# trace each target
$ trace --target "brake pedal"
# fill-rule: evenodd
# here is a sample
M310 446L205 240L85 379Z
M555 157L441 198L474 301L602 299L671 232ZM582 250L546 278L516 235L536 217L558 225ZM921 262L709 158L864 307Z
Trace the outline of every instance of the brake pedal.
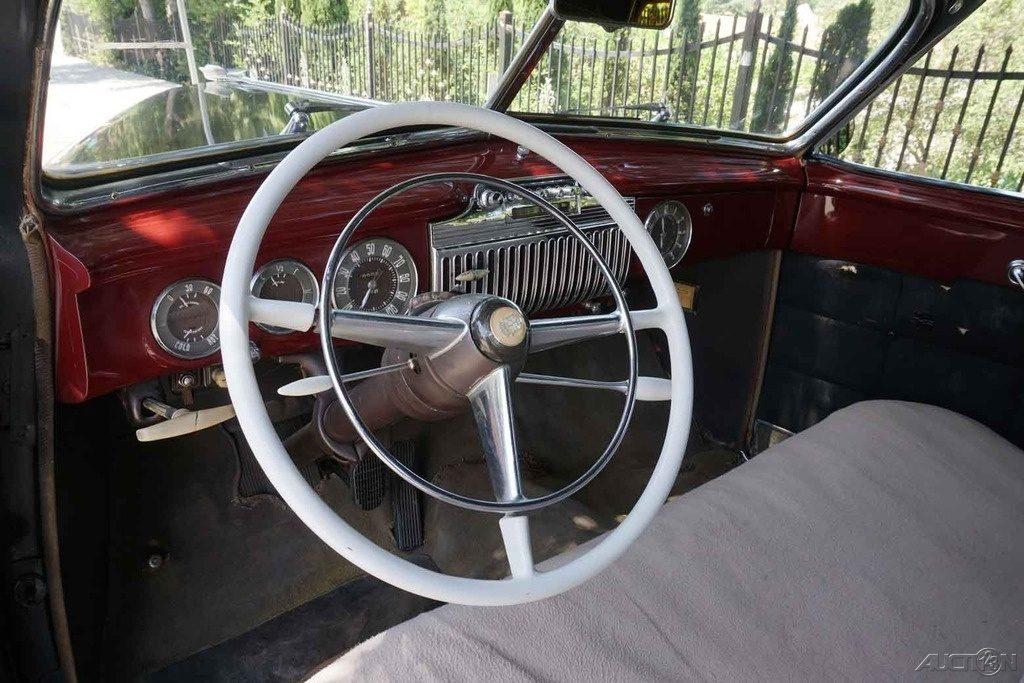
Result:
M422 545L424 536L421 495L420 491L392 472L391 477L391 501L393 517L392 533L397 548L402 551L410 551ZM409 468L415 470L418 463L418 459L414 442L407 440L395 442L392 451L396 458Z
M349 484L354 503L361 509L367 511L375 509L382 503L388 487L388 470L381 460L372 452L363 445L359 450L363 451L358 462L353 465L349 473Z

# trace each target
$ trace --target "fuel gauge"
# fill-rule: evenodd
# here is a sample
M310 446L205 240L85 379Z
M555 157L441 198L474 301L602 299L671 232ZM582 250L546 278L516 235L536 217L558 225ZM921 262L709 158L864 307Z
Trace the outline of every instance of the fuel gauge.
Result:
M256 272L251 283L251 291L254 296L266 299L299 302L316 305L318 301L318 282L311 270L303 263L294 259L281 259L267 263ZM272 334L289 334L292 330L256 323L259 328Z

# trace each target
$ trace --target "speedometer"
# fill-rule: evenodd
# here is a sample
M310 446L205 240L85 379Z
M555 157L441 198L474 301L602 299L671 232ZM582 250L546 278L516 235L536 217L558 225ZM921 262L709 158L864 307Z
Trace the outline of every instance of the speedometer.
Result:
M155 301L151 315L151 330L158 344L167 352L179 358L193 360L213 354L219 347L219 286L209 281L198 279L181 280L166 288Z
M264 264L254 276L251 285L251 291L254 296L266 299L299 302L317 305L319 288L316 277L306 265L296 259L281 259ZM289 334L292 330L257 323L258 327L273 334Z
M408 311L411 300L417 293L417 270L410 254L399 242L384 238L373 238L356 243L346 251L342 258L332 288L333 301L336 308L403 314Z

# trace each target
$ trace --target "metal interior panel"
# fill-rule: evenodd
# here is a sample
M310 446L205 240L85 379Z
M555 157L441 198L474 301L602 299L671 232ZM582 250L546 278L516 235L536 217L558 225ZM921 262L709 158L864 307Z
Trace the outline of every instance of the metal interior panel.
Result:
M485 207L478 190L469 210L454 219L429 225L432 264L431 286L434 291L450 291L458 287L468 293L487 293L509 298L528 313L560 308L584 302L607 293L607 287L599 268L583 247L553 218L547 214L530 215L530 203L507 195L498 203ZM539 181L523 182L523 186L558 204L595 245L620 284L625 282L632 254L628 241L608 214L585 191L566 178L550 178ZM483 271L476 280L460 283L456 278L470 271ZM628 204L635 208L635 198L626 198Z

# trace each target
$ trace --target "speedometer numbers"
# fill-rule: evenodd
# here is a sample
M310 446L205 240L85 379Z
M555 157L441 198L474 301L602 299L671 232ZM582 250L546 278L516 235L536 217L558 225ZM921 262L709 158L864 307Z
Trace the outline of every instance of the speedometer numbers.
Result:
M265 299L299 302L316 305L318 301L318 282L311 270L304 264L294 259L280 259L266 264L259 269L253 278L251 285L251 291L254 296ZM292 330L257 323L258 327L272 334L289 334Z
M387 238L373 238L356 243L345 252L335 278L332 289L334 306L339 309L351 309L386 313L394 315L407 313L412 298L417 294L418 281L415 264L410 254L401 244Z
M179 358L193 360L213 354L219 347L219 336L218 332L219 316L218 310L220 291L219 286L206 280L192 279L177 282L164 290L156 300L151 315L151 329L157 342L167 352Z

